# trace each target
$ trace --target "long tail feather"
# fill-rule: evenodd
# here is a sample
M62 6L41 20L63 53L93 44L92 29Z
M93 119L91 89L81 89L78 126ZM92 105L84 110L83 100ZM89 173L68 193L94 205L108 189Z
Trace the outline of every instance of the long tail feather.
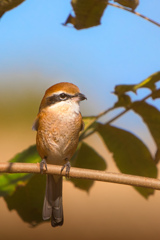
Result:
M46 220L51 218L51 223L53 227L59 226L63 225L63 215L62 196L62 177L50 175L47 175L46 187L46 191L43 208L43 219Z

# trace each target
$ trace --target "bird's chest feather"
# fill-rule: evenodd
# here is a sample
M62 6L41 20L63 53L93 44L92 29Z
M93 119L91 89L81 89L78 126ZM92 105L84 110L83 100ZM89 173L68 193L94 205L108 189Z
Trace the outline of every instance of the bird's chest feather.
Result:
M38 141L40 146L48 157L50 159L56 158L59 164L59 159L64 160L64 158L69 158L68 161L72 156L73 154L76 149L78 143L80 128L81 130L82 119L81 114L77 111L69 106L70 105L64 106L63 105L58 107L58 109L55 107L51 107L42 112L39 117L39 125L37 133L37 143Z

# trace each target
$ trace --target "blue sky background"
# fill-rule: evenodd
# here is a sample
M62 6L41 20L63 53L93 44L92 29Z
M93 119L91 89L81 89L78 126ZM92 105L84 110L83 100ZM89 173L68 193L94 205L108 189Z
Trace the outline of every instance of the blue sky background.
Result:
M143 80L153 73L160 70L160 28L131 13L109 6L107 8L103 16L100 26L78 31L71 26L67 27L62 26L72 9L69 1L55 0L27 0L18 7L4 14L0 21L0 71L1 75L0 86L1 90L5 93L13 92L16 96L26 94L27 89L29 98L29 92L39 92L43 95L45 89L56 82L67 81L77 84L81 90L88 97L88 101L81 105L88 105L84 111L85 115L95 114L113 105L116 100L115 96L111 94L116 84L135 84ZM160 4L159 0L145 1L140 0L140 4L136 10L150 18L160 23ZM131 113L115 122L116 125L133 131L139 136L139 130L146 129L140 122L139 118ZM141 138L145 141L150 136L146 132ZM143 96L150 91L141 91L139 96ZM158 99L156 102L157 108L160 102Z

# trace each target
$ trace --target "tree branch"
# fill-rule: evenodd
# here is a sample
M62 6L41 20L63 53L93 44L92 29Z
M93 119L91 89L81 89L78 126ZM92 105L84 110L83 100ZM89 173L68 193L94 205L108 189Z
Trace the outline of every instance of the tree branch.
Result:
M139 13L134 11L122 6L116 4L110 3L108 3L108 5L118 8L128 11L146 20L158 26L159 28L160 26L160 24L157 22Z
M137 176L125 174L118 173L114 173L103 171L93 170L87 169L83 169L71 167L69 174L69 177L73 178L86 179L94 180L98 181L109 182L128 185L143 187L150 188L158 190L160 190L160 180L152 178ZM33 163L0 163L0 173L40 173L40 165L38 162L37 164ZM65 176L66 174L65 170L61 171L62 166L52 165L48 164L47 166L47 170L46 171L44 166L44 173L48 174L52 174Z
M89 127L101 117L108 113L110 111L116 109L114 106L102 112L96 116L94 122L91 123L80 138L80 141L88 137L94 133L96 132L96 128L93 129L93 130L86 134L87 131ZM120 117L122 116L127 112L133 109L132 108L132 107L134 103L133 101L129 106L124 109L126 110L124 110L120 113L114 117L110 120L105 123L105 124L109 124L108 125L119 118ZM139 101L144 101L151 97L152 97L153 93L155 93L159 91L160 89L155 89L157 90L154 90L146 96Z

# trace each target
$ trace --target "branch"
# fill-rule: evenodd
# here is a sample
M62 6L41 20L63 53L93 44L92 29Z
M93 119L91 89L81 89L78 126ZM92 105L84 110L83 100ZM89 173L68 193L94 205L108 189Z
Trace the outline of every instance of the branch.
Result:
M137 176L125 174L118 173L114 173L103 171L91 170L87 169L83 169L71 167L69 174L69 177L74 178L83 179L87 179L99 181L116 183L121 184L136 186L150 188L158 190L160 190L160 180L152 178ZM38 162L37 164L33 163L0 163L0 173L40 173L40 165ZM46 171L44 167L44 173L48 174L52 174L65 176L66 174L65 170L61 171L62 166L53 165L47 164L47 169Z
M118 8L128 11L146 20L158 26L159 28L160 26L160 24L153 20L139 13L134 11L122 6L116 4L110 3L108 3L108 5Z
M96 128L95 128L90 132L86 134L85 134L90 126L91 125L95 122L101 117L108 113L110 111L116 109L114 106L110 108L109 109L102 112L96 116L94 122L91 123L85 131L83 135L81 136L80 141L88 137L94 133L96 132ZM132 107L134 103L133 101L128 107L125 107L127 108L113 118L104 124L108 124L108 125L119 118L120 117L124 115L124 114L130 110L132 110ZM140 100L143 101L144 101L151 97L152 97L153 93L155 93L159 91L160 89L155 89L157 90L154 90L146 96Z

